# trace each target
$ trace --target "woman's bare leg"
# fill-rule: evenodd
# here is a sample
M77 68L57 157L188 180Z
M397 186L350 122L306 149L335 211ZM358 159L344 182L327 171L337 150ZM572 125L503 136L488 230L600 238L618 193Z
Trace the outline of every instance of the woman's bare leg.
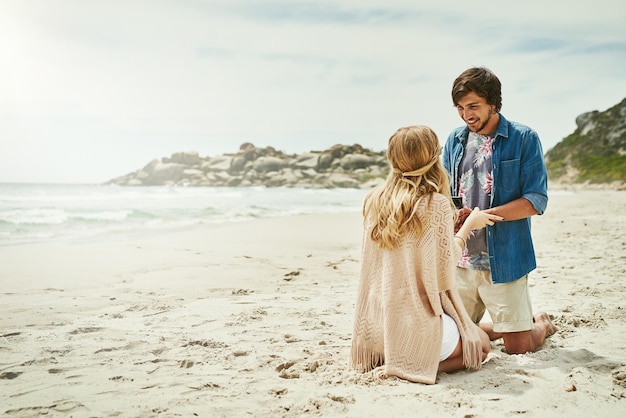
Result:
M450 356L446 359L439 363L438 372L452 372L464 369L466 368L463 362L463 349L461 340L459 337L459 342ZM482 362L486 359L491 348L490 341L488 334L479 328L479 332L481 340L482 350Z

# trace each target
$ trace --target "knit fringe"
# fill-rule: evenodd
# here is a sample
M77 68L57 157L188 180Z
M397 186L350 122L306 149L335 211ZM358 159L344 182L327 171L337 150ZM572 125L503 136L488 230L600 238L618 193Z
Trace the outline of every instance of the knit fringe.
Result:
M373 351L366 348L360 347L353 341L351 349L351 364L352 368L362 373L368 372L384 364L384 353Z
M474 339L467 339L462 341L463 353L463 364L469 369L473 369L477 370L481 368L482 364L482 345L479 337L478 341Z

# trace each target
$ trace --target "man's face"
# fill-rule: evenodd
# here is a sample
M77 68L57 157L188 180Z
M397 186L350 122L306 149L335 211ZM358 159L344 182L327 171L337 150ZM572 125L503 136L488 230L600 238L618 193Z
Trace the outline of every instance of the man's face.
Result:
M495 106L488 104L485 98L481 97L474 92L470 92L459 100L456 107L459 115L467 125L470 131L480 134L489 134L496 131L499 120L499 115L495 110Z

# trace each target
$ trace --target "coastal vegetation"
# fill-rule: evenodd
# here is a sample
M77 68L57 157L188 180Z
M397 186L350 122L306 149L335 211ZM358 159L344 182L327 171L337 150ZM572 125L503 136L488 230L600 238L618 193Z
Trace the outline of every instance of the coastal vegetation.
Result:
M626 183L626 98L618 104L603 112L595 111L582 114L576 118L577 129L551 149L545 155L546 163L550 179L561 184L613 184L622 189Z

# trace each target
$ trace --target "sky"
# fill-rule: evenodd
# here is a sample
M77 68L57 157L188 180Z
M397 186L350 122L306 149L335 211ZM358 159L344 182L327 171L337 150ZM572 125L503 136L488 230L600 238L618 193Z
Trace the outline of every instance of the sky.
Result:
M385 149L389 137L399 127L418 124L431 126L443 144L452 129L462 124L449 96L454 79L468 67L487 66L502 80L503 116L535 128L546 152L576 129L575 118L584 112L609 109L626 96L626 8L622 0L548 1L542 0L461 2L449 0L67 0L0 0L0 182L101 183L141 168L151 161L179 152L195 151L205 158L235 152L247 141L258 147L270 146L289 154L323 150L337 144L360 144L377 152Z

